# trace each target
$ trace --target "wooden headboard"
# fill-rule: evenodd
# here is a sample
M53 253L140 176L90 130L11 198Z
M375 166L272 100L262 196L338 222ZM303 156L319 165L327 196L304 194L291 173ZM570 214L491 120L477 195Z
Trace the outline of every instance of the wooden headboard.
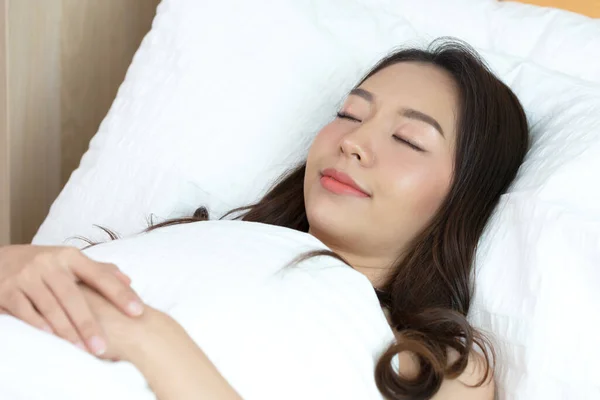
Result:
M600 0L511 0L540 6L558 8L582 14L594 18L600 18Z
M159 0L0 0L0 245L29 242L46 215L51 204L75 168L111 104L134 53L151 25Z

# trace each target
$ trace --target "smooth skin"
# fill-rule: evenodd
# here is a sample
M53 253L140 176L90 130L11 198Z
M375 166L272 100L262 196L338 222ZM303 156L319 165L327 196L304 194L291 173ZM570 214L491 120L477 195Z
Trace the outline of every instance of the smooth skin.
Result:
M106 350L106 336L76 283L81 282L96 290L123 312L132 317L141 316L145 306L130 286L131 280L113 264L95 262L74 247L58 246L13 245L0 248L0 312L12 315L37 328L53 333L83 349L87 349L96 354Z
M429 223L450 189L453 172L453 161L456 136L457 90L451 77L442 69L426 64L403 62L383 69L363 83L356 94L350 94L340 110L339 116L323 128L316 137L309 151L304 186L307 215L311 233L347 260L356 269L364 273L376 285L385 280L387 270L398 258L405 246ZM320 183L320 170L333 167L351 176L371 197L340 196L327 191ZM429 123L406 114L408 110L417 111L436 121L443 133Z
M100 358L111 360L121 360L131 362L141 372L158 399L163 400L195 400L199 399L240 400L242 399L223 377L212 363L181 326L169 316L149 306L145 307L144 314L138 318L131 318L125 315L100 295L83 285L81 291L100 325L107 334L108 350Z
M432 219L450 190L454 167L453 163L456 140L456 121L459 104L457 87L451 76L444 70L432 65L414 62L403 62L385 68L369 78L356 90L351 92L335 119L318 133L309 151L304 186L306 209L311 233L344 258L357 270L367 276L375 287L384 283L393 264L398 260L406 246ZM470 388L482 379L484 372L482 360L474 354L465 372L456 380L446 380L434 398L450 400L494 399L494 383L492 379L479 388ZM321 172L330 167L348 174L370 197L360 197L336 194L329 191L320 183ZM400 372L409 376L417 371L417 363L408 353L400 355Z
M452 78L443 70L427 64L404 62L386 68L371 77L349 95L338 116L317 135L309 152L304 187L306 208L310 227L309 232L346 259L353 267L367 276L376 288L385 281L393 264L413 237L419 233L433 217L449 191L452 179L458 100L458 91ZM236 399L240 398L175 320L145 305L142 317L132 319L121 312L138 297L128 288L128 280L119 274L114 266L95 263L74 249L9 246L0 253L0 307L39 328L45 322L67 317L75 319L74 326L79 335L87 339L90 332L103 332L108 345L106 351L96 353L104 358L129 360L143 373L159 399ZM434 400L491 400L494 396L494 383L492 378L480 387L472 388L483 376L482 361L474 353L466 371L457 379L444 381ZM370 196L360 197L331 193L320 183L321 173L325 168L334 168L351 176ZM51 287L57 305L52 312L36 313L30 309L41 302L25 282L41 280ZM400 374L416 374L417 366L409 353L400 356ZM75 291L78 280L95 289L103 296L85 288ZM60 287L45 282L59 280L58 275L63 283ZM87 306L76 310L74 303L83 303ZM160 365L170 365L169 370L163 370Z

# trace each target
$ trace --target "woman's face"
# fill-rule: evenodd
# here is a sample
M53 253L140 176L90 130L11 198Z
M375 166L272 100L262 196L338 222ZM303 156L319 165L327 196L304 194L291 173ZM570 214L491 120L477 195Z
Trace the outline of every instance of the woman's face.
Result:
M402 62L387 67L373 75L350 93L338 116L318 133L309 151L304 186L305 204L311 233L348 260L355 268L388 266L400 256L403 249L428 223L441 205L450 188L453 171L456 120L459 106L456 84L447 72L430 64L411 62Z

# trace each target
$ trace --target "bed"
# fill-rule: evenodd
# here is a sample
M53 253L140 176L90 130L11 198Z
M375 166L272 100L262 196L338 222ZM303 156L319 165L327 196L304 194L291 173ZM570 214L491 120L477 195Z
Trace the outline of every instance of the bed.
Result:
M520 0L520 2L544 7L561 9L577 13L594 18L600 18L600 1L596 0Z
M126 236L144 229L149 214L159 219L191 214L200 205L206 205L214 216L257 199L277 175L302 157L313 134L330 118L343 95L375 60L400 45L422 46L438 36L456 36L475 46L494 70L515 91L525 106L532 129L532 146L517 179L505 196L478 249L475 303L470 318L477 327L492 334L500 354L496 376L501 400L600 399L600 346L596 343L600 322L600 181L600 20L554 8L488 0L410 0L254 1L162 0L152 28L139 49L107 117L34 239L34 244L60 244L78 234L100 241L103 237L93 224L102 224ZM594 3L576 10L594 16ZM263 104L259 112L247 104Z

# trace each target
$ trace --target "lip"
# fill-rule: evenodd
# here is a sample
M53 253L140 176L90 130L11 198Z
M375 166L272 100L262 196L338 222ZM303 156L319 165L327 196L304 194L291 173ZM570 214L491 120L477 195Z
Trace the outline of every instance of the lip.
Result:
M328 190L338 194L353 195L359 197L372 197L369 193L358 184L347 174L332 168L328 168L321 171L321 184Z

